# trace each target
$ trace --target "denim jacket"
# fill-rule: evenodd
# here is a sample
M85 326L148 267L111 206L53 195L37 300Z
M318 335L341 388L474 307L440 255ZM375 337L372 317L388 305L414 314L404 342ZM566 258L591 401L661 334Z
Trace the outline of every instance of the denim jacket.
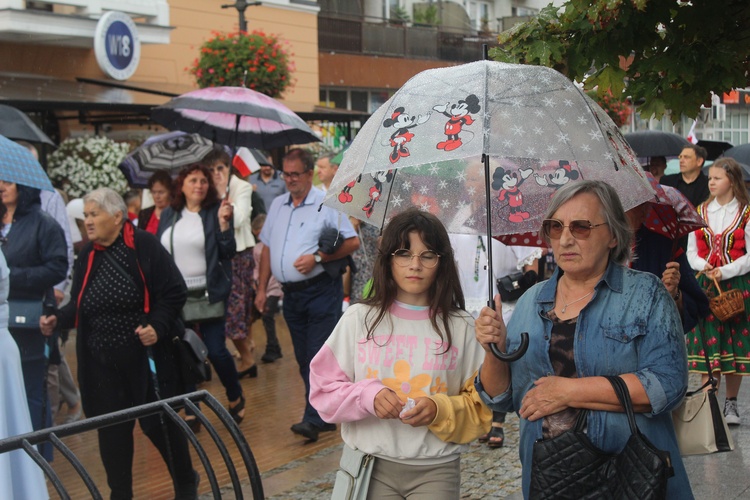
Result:
M680 404L686 392L688 382L686 349L679 312L666 289L657 276L633 270L610 262L603 277L596 286L594 296L578 315L574 343L574 356L578 378L634 373L641 382L649 398L652 409L650 413L635 414L640 431L658 448L670 452L676 475L669 481L668 498L692 498L689 482L681 459L670 413ZM522 296L508 325L507 344L508 353L519 346L521 332L529 332L530 343L527 353L511 365L511 384L506 392L490 399L477 376L475 385L483 400L492 410L507 412L520 410L523 397L537 379L555 374L549 356L552 323L546 313L553 308L557 284L562 272L558 269L548 281L536 285ZM631 435L626 416L622 413L591 410L588 417L587 434L593 444L605 452L616 453L622 449ZM542 419L533 422L520 418L520 453L523 469L523 495L528 498L533 445L535 441L542 438Z

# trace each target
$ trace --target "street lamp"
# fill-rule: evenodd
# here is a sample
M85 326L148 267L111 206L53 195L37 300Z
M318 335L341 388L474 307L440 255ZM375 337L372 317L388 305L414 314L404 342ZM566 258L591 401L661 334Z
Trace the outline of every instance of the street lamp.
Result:
M239 14L239 30L243 32L247 32L247 22L245 18L245 11L247 7L254 6L259 6L263 3L259 1L252 2L248 2L244 0L236 0L235 4L226 4L221 6L221 8L229 8L233 7L236 8Z

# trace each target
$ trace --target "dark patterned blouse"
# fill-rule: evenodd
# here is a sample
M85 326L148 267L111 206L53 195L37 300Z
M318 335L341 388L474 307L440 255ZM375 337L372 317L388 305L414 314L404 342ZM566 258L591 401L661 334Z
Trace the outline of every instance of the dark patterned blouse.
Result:
M86 347L93 357L104 363L131 357L135 353L141 351L142 345L135 331L144 315L144 291L137 287L135 278L126 276L106 258L102 258L97 270L91 275L80 305L81 309L80 314L85 316L89 322L91 334L86 338ZM116 241L104 251L109 253L125 272L130 268L127 258L128 249L120 235Z
M549 355L555 376L571 378L577 378L576 366L574 356L574 339L577 321L577 317L561 321L551 309L547 316L553 323L550 342ZM553 438L573 428L579 413L577 408L567 408L561 412L545 417L543 421L543 439Z

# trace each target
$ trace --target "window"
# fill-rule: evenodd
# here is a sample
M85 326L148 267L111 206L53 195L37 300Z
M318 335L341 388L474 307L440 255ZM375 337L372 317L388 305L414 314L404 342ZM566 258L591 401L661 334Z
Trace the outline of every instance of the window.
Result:
M351 109L357 111L368 112L368 92L364 91L359 91L351 90L350 95Z
M348 100L347 91L343 90L330 90L329 93L329 99L328 97L329 107L332 103L333 107L343 109L348 109Z

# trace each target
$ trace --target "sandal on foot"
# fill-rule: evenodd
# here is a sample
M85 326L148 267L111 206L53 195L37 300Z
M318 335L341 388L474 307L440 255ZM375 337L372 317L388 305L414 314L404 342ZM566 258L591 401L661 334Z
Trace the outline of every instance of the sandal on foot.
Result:
M503 447L504 443L504 435L503 424L498 422L493 422L491 430L488 436L487 446L494 449Z
M481 443L486 443L489 439L490 435L489 431L488 433L486 433L477 438L477 441Z
M245 408L245 399L242 395L239 402L234 406L229 406L228 410L232 418L236 424L240 424L244 418L244 415L239 415Z

